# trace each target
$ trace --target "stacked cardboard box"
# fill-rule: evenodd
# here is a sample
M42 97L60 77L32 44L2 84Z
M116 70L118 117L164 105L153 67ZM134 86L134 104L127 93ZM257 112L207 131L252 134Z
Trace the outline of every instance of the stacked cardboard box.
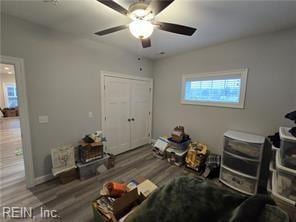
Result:
M84 180L96 175L100 173L98 169L101 166L108 162L109 155L107 155L104 151L104 147L103 143L105 140L104 136L102 131L97 131L95 132L87 135L82 139L79 141L78 154L79 155L77 165L79 173L79 176L80 180Z

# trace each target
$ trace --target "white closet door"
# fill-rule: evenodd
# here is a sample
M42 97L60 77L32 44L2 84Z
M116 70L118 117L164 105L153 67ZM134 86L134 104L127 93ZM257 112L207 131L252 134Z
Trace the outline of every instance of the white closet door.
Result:
M152 85L150 82L144 81L135 80L131 80L131 120L132 118L131 125L131 147L132 149L146 144L150 142L150 129L149 131L150 124L151 104L151 94L152 88L151 90Z
M122 78L109 77L105 77L105 114L105 133L107 140L107 151L115 155L126 151L130 149L130 128L131 122L127 121L130 117L130 109L131 105L130 103L131 99L130 94L130 80Z

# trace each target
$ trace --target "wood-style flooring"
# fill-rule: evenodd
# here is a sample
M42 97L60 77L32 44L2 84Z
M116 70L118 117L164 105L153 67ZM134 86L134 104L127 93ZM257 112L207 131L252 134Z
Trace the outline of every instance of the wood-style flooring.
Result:
M14 118L13 116L9 118L0 118L0 187L8 186L13 185L15 181L19 181L24 179L24 165L23 158L22 154L16 156L16 151L22 149L21 133L20 126L20 121L18 117Z
M128 181L137 176L142 176L149 179L160 186L175 177L188 172L181 168L170 165L167 161L156 159L152 156L150 144L149 145L118 156L116 158L116 163L115 167L104 172L99 175L84 181L75 180L67 184L60 184L58 180L52 180L28 190L25 186L24 177L22 180L16 179L15 183L12 181L8 184L1 185L0 191L1 193L1 208L4 206L20 206L31 207L35 208L34 213L36 217L34 221L38 221L39 208L42 206L48 209L53 209L57 210L62 221L82 222L83 221L93 221L93 218L91 206L91 201L95 199L99 196L99 191L104 183L111 180L120 181ZM29 219L21 221L33 221ZM46 220L49 221L56 221L54 220Z
M33 207L35 219L7 220L2 221L55 221L88 222L93 221L93 216L91 206L91 202L99 196L99 191L104 183L111 180L120 181L127 181L138 176L141 176L149 179L159 186L163 185L171 179L180 175L189 174L191 173L183 168L168 164L167 161L154 158L151 152L151 146L148 145L120 155L116 157L116 162L115 167L85 181L76 180L66 184L60 184L58 180L52 180L37 186L31 189L26 188L23 172L17 166L14 171L13 168L5 168L9 171L4 170L3 175L1 175L0 198L0 221L1 221L2 207L7 206ZM40 219L40 207L57 210L59 215L60 219ZM1 161L9 165L9 161L1 157Z

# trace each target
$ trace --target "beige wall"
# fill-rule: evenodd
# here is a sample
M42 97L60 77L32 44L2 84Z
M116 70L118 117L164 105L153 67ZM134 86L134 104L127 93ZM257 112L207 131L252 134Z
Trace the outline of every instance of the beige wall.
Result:
M8 74L4 74L0 73L0 106L1 108L5 107L5 99L4 94L3 83L15 83L15 76L13 75Z
M296 29L293 30L278 32L240 40L227 43L160 60L155 63L154 70L154 105L153 136L156 138L161 135L168 135L176 124L184 125L187 132L191 135L194 140L198 140L209 145L210 149L214 152L221 153L222 148L223 134L227 129L232 129L246 131L264 135L276 132L279 126L292 124L284 119L284 114L291 110L296 109L295 96L295 83L294 79L296 74L295 70L296 46L295 42L296 36ZM238 109L211 107L192 105L180 105L182 74L186 74L219 71L241 68L249 68L246 98L245 109Z
M8 56L20 57L24 59L28 97L28 101L32 140L34 165L35 173L37 177L51 173L51 164L50 149L61 144L74 144L85 134L101 128L100 97L100 71L103 70L123 73L127 73L148 77L152 75L152 65L150 61L145 59L139 62L136 55L131 54L128 52L91 41L81 39L77 39L62 33L58 33L43 27L9 16L1 15L1 54ZM38 115L49 115L49 124L39 124L38 119ZM93 112L94 118L88 118L88 112ZM138 71L141 66L143 71Z

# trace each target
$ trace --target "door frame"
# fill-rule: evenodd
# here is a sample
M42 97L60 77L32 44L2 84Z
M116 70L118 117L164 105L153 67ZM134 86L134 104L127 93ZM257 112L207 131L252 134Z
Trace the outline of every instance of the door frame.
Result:
M35 179L32 153L31 136L31 131L29 119L28 105L27 94L26 82L24 66L24 60L21 58L6 56L0 55L0 62L3 63L14 65L15 69L16 86L18 91L18 99L20 124L22 141L23 155L24 160L25 178L26 184L28 188L35 186Z
M118 73L106 71L101 71L100 81L101 93L101 124L103 133L106 127L105 124L105 86L104 82L105 77L113 77L126 79L137 80L146 81L150 83L151 84L150 105L150 116L148 129L150 136L150 141L151 143L152 135L152 118L153 112L152 114L153 98L153 78L145 77L140 77L135 75L129 74Z

